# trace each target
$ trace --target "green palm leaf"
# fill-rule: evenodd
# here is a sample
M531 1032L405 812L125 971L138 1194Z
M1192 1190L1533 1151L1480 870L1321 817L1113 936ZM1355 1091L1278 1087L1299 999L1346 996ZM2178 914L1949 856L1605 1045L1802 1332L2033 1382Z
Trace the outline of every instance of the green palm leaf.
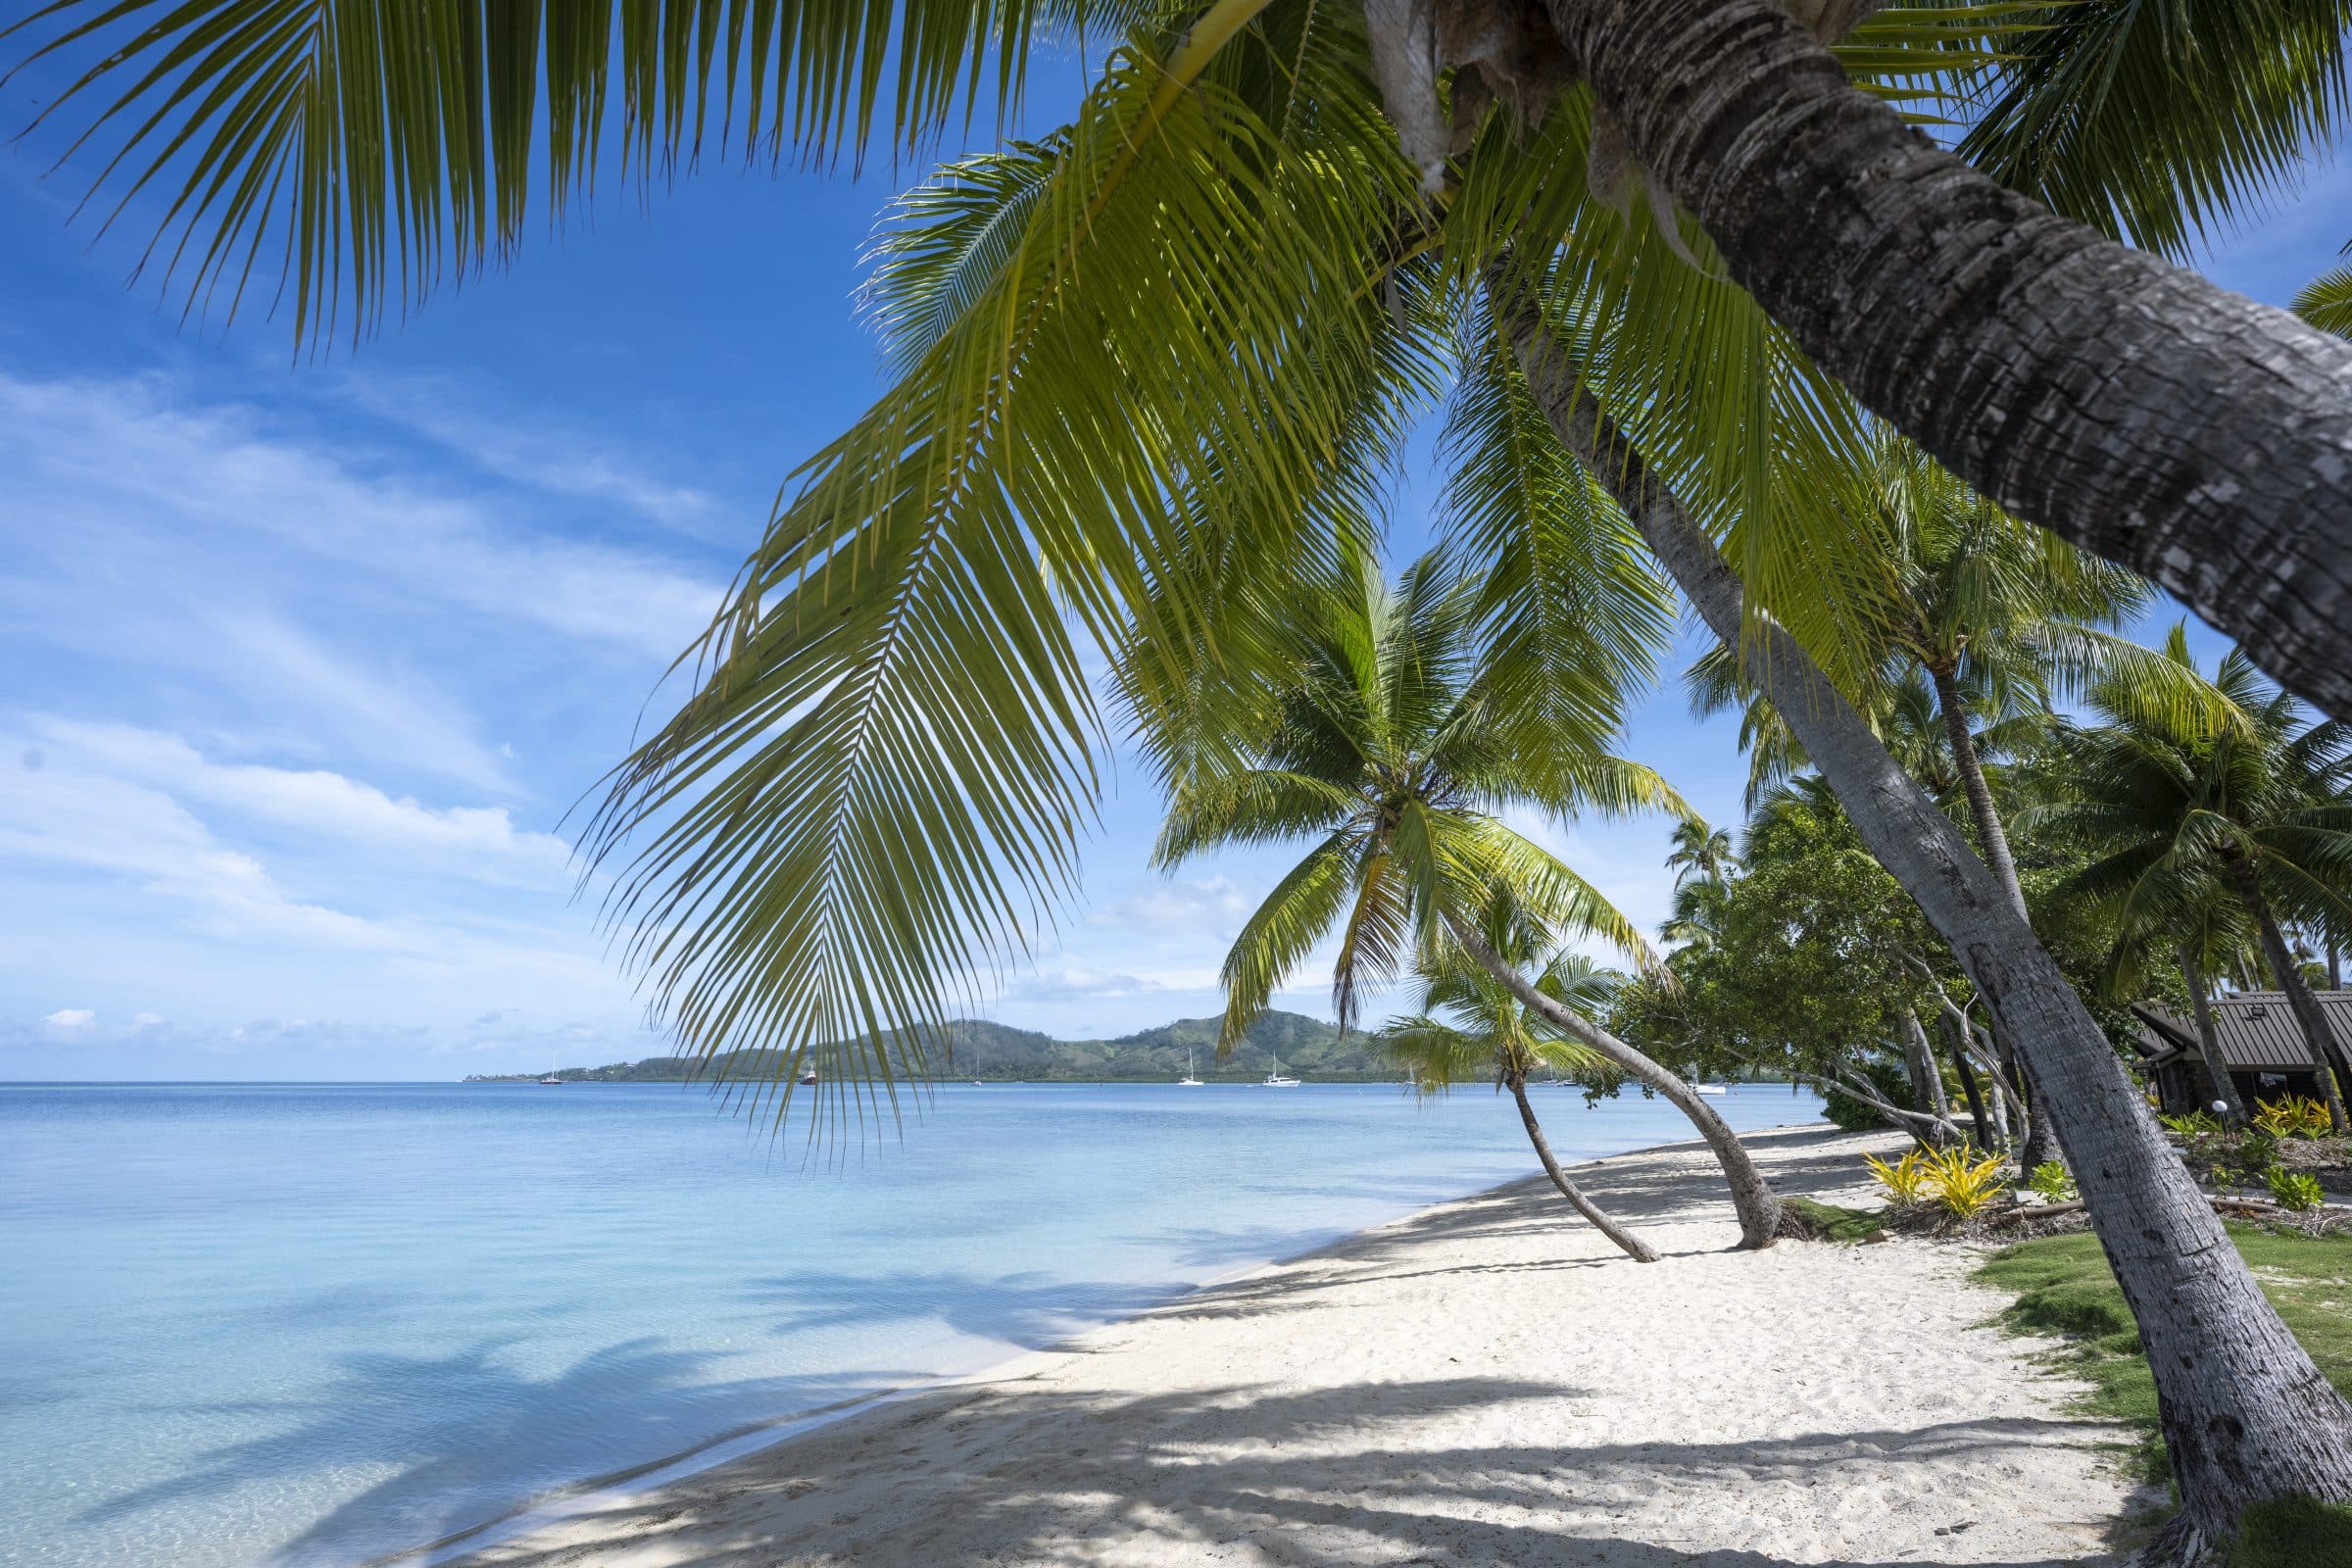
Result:
M0 34L54 28L28 57L82 67L40 117L83 116L74 152L104 132L115 138L89 193L118 218L146 193L168 200L147 252L193 308L212 303L233 318L258 261L280 259L292 289L297 342L336 330L339 317L356 336L375 324L387 299L405 303L510 252L521 239L540 179L548 212L560 218L612 159L623 177L660 178L710 152L751 162L862 156L873 142L915 151L986 103L1003 117L1017 112L1028 55L1041 33L1090 26L1112 36L1152 10L1140 0L54 0Z
M2321 275L2298 291L2290 305L2294 312L2315 326L2341 336L2352 337L2352 267L2338 267Z
M2242 215L2301 178L2309 150L2328 142L2345 110L2343 39L2352 18L2348 0L2068 0L2021 15L1996 63L1978 70L1968 86L1974 122L1958 150L1987 172L2059 212L2134 245L2180 258L2216 225Z

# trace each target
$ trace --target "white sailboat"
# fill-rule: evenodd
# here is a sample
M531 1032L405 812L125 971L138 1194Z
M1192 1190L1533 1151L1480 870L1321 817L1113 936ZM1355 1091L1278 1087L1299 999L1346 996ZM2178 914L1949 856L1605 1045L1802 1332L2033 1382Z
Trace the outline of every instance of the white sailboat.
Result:
M551 1062L548 1075L537 1081L540 1085L549 1086L560 1086L565 1081L557 1076L557 1065L558 1055L556 1050L551 1049Z
M1178 1087L1200 1087L1204 1084L1195 1076L1194 1065L1194 1054L1192 1049L1188 1047L1187 1070L1184 1076L1177 1081Z
M1282 1075L1278 1054L1273 1057L1273 1068L1261 1082L1261 1087L1298 1087L1301 1083L1298 1079Z

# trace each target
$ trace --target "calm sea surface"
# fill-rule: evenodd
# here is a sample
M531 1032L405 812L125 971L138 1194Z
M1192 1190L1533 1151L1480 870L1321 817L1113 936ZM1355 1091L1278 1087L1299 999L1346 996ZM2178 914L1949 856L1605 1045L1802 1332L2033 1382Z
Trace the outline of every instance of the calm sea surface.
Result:
M666 1456L745 1426L1010 1355L1199 1282L1535 1169L1509 1103L1480 1090L1422 1105L1386 1087L963 1086L942 1090L905 1132L812 1159L678 1086L0 1086L0 1563L48 1565L352 1563L481 1522L564 1483ZM1563 1157L1590 1157L1690 1136L1670 1106L1635 1099L1590 1110L1574 1091L1538 1100ZM1815 1099L1752 1088L1718 1102L1741 1128L1811 1119Z

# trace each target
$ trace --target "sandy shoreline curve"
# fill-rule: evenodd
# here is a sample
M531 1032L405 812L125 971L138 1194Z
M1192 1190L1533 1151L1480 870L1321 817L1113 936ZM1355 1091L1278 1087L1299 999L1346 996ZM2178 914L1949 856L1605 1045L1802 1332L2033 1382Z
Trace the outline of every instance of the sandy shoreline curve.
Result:
M1666 1255L1635 1265L1581 1223L1539 1178L1427 1208L1281 1262L1256 1267L1009 1362L737 1437L398 1560L498 1568L824 1564L1579 1564L1604 1568L1763 1568L1795 1563L2066 1563L2098 1560L2132 1490L2104 1449L2116 1434L2065 1413L2074 1387L2037 1364L2034 1347L1987 1326L2002 1298L1966 1282L1971 1252L1904 1241L1858 1249L1788 1242L1761 1255L1730 1251L1738 1232L1704 1146L1680 1144L1586 1163L1578 1180ZM1861 1152L1899 1146L1899 1138L1806 1127L1745 1136L1782 1191L1863 1200Z

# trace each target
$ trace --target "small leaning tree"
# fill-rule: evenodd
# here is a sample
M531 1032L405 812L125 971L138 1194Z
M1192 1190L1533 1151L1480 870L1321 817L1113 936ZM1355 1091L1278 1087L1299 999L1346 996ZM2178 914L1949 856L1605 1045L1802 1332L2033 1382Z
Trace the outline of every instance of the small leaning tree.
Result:
M1435 558L1416 563L1392 591L1362 556L1298 605L1298 674L1269 704L1230 714L1243 732L1225 752L1231 762L1200 769L1177 785L1153 858L1163 868L1225 846L1309 841L1311 847L1241 927L1222 969L1228 1000L1219 1048L1228 1051L1280 988L1334 935L1334 1004L1343 1028L1353 1024L1362 988L1396 980L1416 954L1458 953L1547 1025L1666 1097L1690 1118L1725 1168L1747 1248L1769 1247L1779 1233L1779 1200L1728 1124L1679 1076L1527 979L1483 934L1486 911L1507 899L1544 938L1597 937L1650 966L1654 961L1638 930L1586 880L1502 819L1503 811L1688 809L1659 775L1567 733L1540 747L1480 676L1476 587L1452 577Z
M1510 989L1482 968L1461 961L1458 952L1439 951L1422 976L1419 1010L1392 1021L1373 1038L1386 1059L1408 1070L1421 1095L1446 1094L1456 1081L1491 1076L1497 1089L1510 1095L1541 1165L1558 1192L1608 1240L1640 1262L1657 1261L1659 1253L1601 1210L1561 1168L1549 1146L1527 1091L1530 1075L1542 1068L1557 1073L1588 1073L1606 1069L1605 1058L1528 1008ZM1581 955L1559 953L1528 982L1545 996L1590 1017L1603 1013L1624 977ZM1504 953L1520 946L1504 906L1504 916L1488 920L1490 945Z

